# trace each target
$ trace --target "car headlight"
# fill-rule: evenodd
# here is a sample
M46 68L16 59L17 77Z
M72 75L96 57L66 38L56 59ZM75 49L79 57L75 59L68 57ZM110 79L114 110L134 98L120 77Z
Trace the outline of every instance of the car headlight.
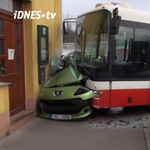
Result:
M94 97L99 97L100 92L96 90L94 90L93 93L94 93Z
M81 86L75 93L74 95L78 95L83 94L90 91L89 90L89 89L85 87L83 87Z

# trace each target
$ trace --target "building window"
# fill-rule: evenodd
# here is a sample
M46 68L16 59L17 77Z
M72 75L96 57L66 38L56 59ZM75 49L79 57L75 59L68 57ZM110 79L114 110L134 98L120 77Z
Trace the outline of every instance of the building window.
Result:
M4 39L0 39L0 55L5 55L5 43Z
M13 12L16 10L21 10L21 3L23 3L19 0L0 0L0 8L1 8L8 11Z
M19 25L20 24L16 23L16 37L19 38Z
M22 4L20 0L13 0L13 12L16 10L22 10L21 4Z
M4 35L4 20L2 19L0 19L0 35Z

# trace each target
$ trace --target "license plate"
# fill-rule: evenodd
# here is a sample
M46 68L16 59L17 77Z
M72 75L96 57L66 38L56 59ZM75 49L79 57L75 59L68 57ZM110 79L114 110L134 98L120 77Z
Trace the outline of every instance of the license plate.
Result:
M51 114L50 117L52 119L65 120L71 120L72 119L71 115L61 115Z

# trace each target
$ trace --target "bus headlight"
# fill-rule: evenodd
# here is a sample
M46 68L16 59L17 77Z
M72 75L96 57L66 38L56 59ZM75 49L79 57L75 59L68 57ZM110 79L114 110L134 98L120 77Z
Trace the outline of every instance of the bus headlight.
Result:
M99 97L100 95L99 96L100 92L96 90L94 90L93 93L94 93L94 97Z

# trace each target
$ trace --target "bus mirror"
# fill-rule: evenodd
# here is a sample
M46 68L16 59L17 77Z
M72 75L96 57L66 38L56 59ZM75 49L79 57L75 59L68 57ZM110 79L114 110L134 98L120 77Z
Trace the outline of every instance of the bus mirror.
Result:
M120 25L121 17L119 16L115 16L111 19L110 30L110 34L118 34L119 27Z
M78 26L77 31L78 36L80 36L82 31L82 26L80 26L82 25Z
M63 31L64 35L67 35L68 33L68 23L64 21L63 22Z
M62 26L63 30L63 34L66 35L67 35L70 28L70 24L68 27L68 23L76 23L76 19L78 18L66 18L65 20L64 18L63 24L63 28Z

